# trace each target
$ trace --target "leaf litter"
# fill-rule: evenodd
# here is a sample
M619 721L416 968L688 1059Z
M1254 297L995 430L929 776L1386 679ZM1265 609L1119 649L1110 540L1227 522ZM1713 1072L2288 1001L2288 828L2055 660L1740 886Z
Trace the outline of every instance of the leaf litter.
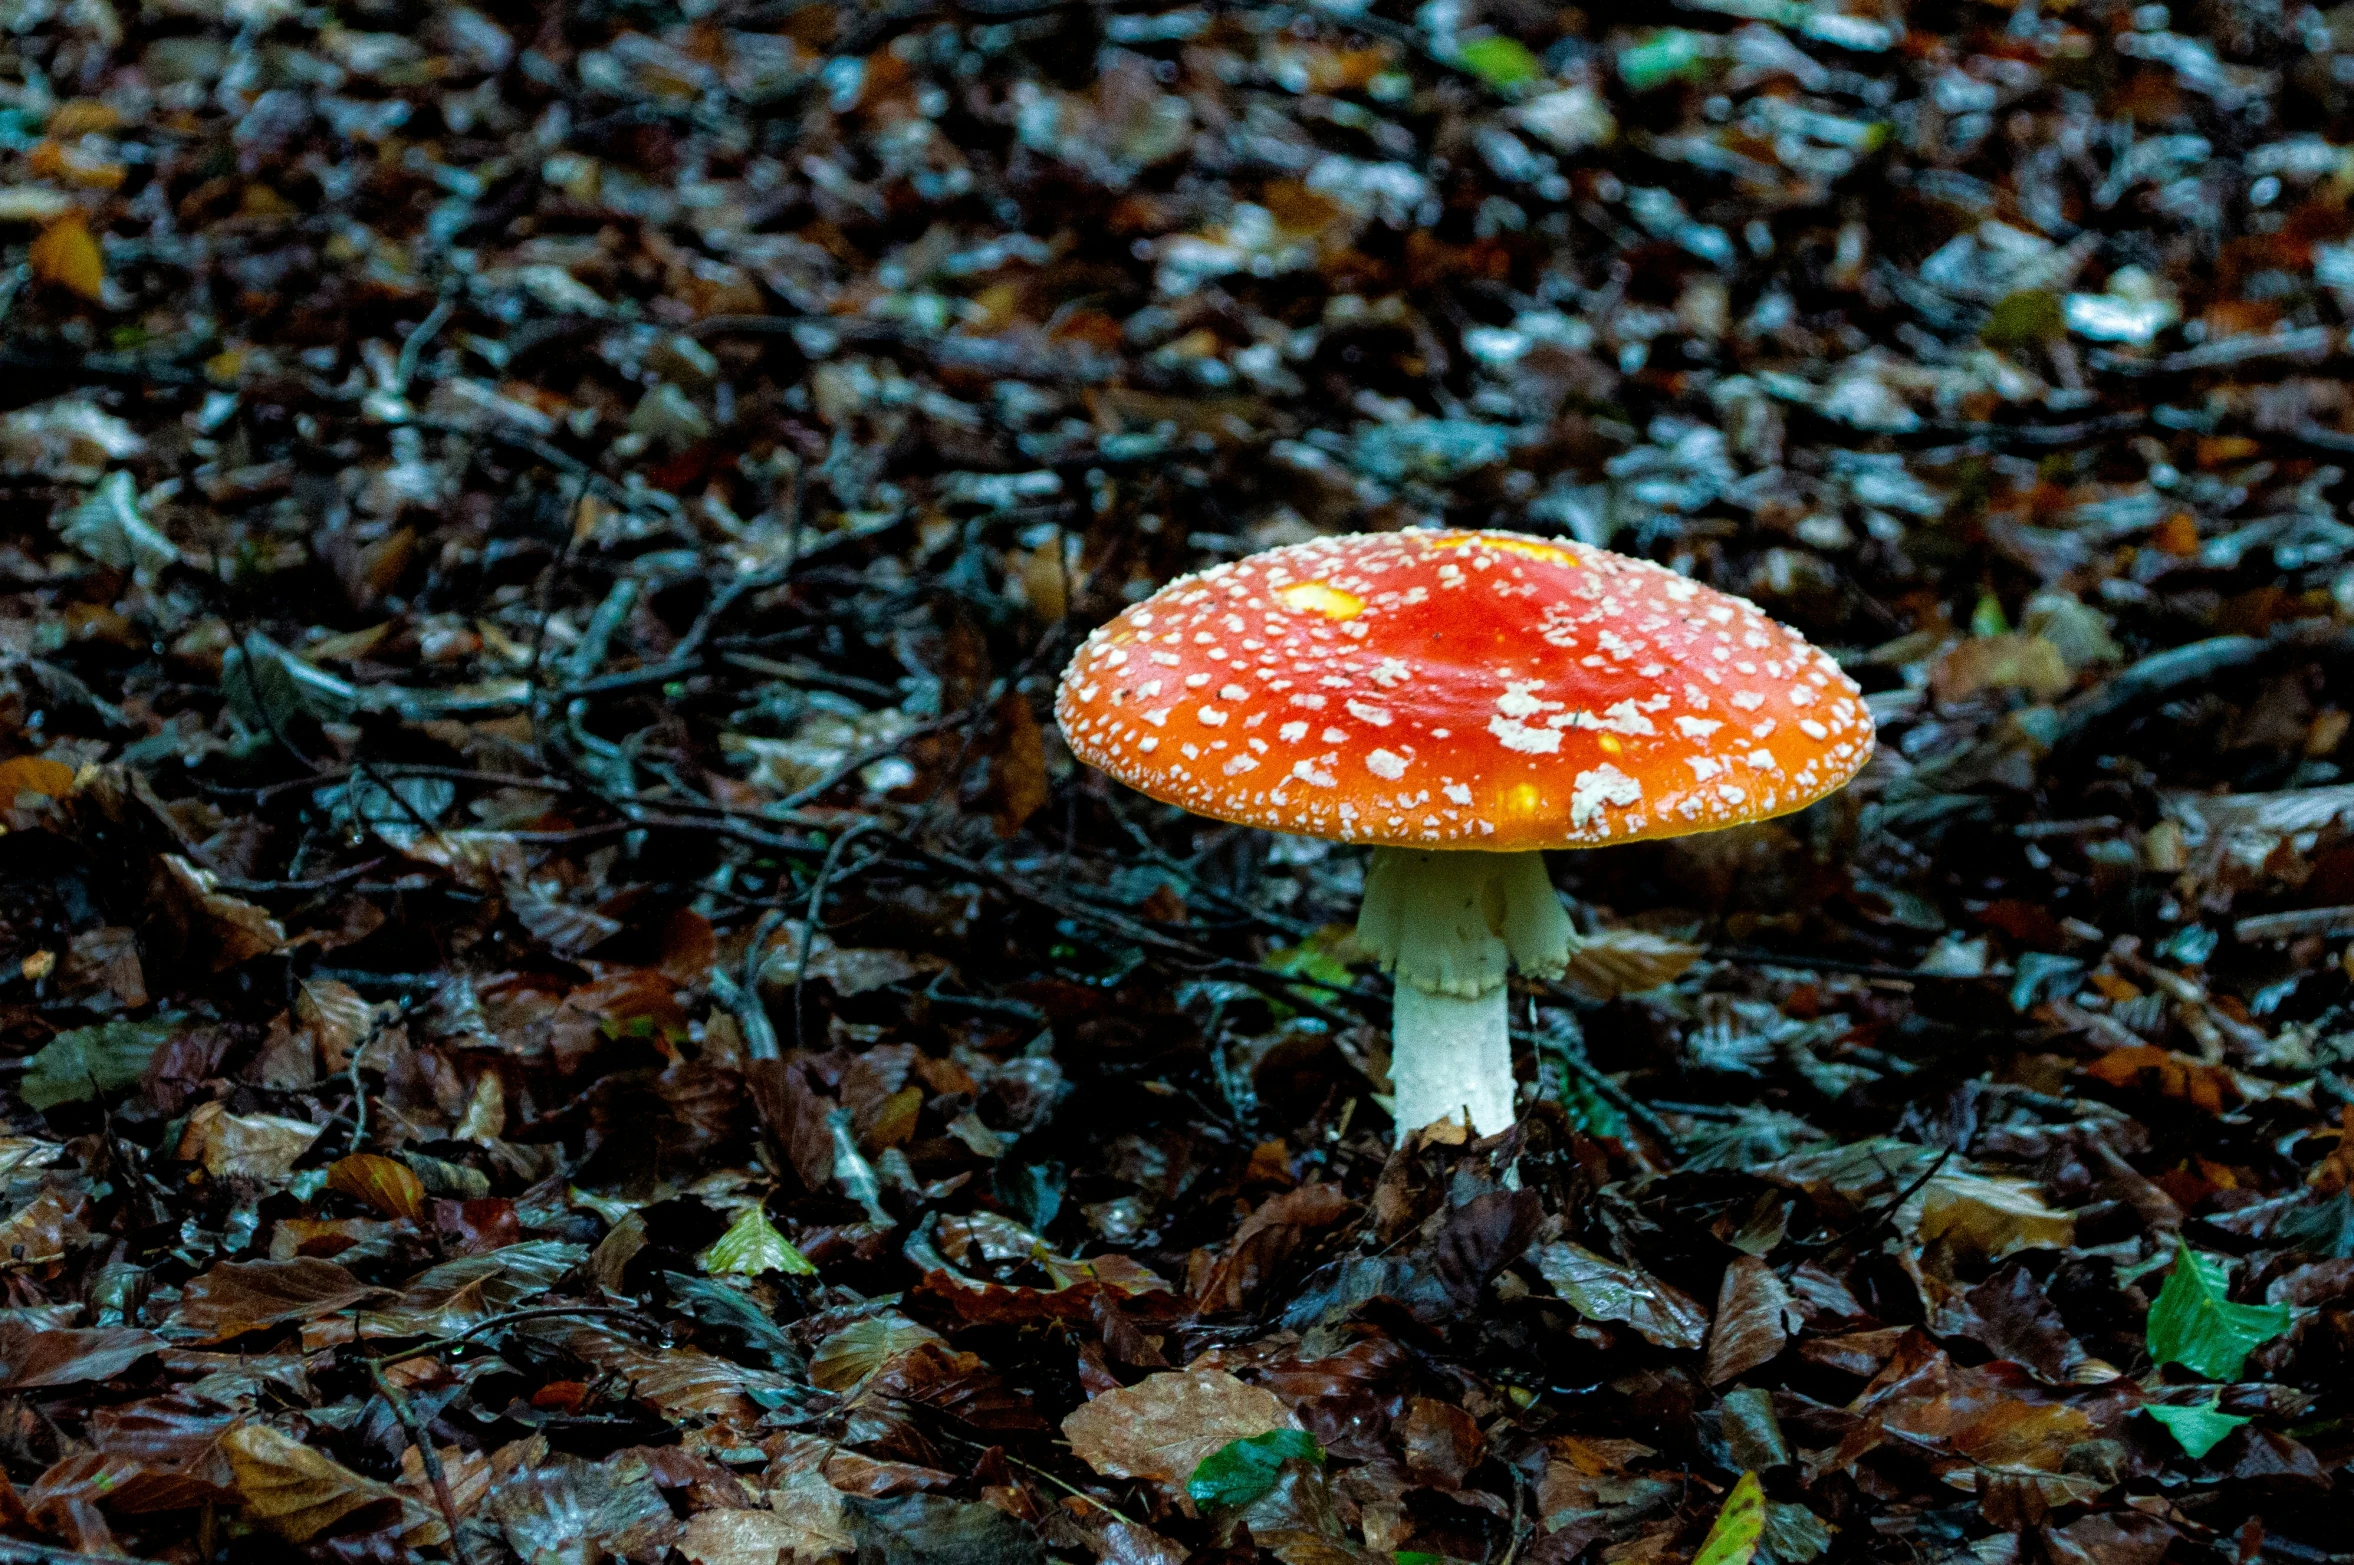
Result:
M2354 528L2347 527L2354 23L2301 4L1958 6L1693 0L1658 16L1513 4L478 4L14 3L0 87L0 1021L0 1544L39 1559L597 1561L1627 1562L2335 1560L2347 1431L2341 1346L2353 1304ZM1867 689L1881 747L1857 785L1797 818L1553 862L1586 941L1565 979L1515 996L1523 1122L1495 1142L1390 1144L1385 990L1348 936L1361 858L1171 814L1076 768L1045 715L1054 674L1084 631L1189 569L1324 533L1500 525L1627 550L1748 597L1833 651Z

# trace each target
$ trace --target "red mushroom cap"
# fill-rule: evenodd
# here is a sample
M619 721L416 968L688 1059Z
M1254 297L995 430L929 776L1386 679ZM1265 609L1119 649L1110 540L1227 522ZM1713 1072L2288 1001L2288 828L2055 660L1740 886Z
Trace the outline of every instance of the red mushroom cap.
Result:
M1062 677L1056 716L1075 754L1138 790L1201 815L1326 840L1495 851L1584 846L1702 831L1796 811L1843 785L1870 757L1874 730L1858 689L1830 658L1747 603L1646 562L1573 543L1491 531L1414 531L1333 538L1277 549L1178 580L1094 632Z

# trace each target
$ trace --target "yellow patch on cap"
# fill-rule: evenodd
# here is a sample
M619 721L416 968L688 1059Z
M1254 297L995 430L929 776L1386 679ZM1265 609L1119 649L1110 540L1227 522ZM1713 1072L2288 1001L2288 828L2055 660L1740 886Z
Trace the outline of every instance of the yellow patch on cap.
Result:
M1302 612L1314 612L1337 622L1352 619L1364 611L1366 603L1361 597L1325 582L1317 581L1292 584L1276 589L1275 595L1290 609Z
M1431 542L1430 546L1439 549L1458 550L1481 548L1538 560L1570 568L1578 568L1578 558L1568 550L1529 539L1474 532Z

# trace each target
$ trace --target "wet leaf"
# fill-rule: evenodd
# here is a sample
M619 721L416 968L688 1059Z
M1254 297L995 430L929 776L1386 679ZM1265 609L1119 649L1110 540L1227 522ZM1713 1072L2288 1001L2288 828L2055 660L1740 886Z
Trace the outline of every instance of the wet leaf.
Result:
M46 1110L66 1103L83 1102L120 1092L137 1081L156 1052L180 1030L175 1022L159 1019L140 1022L110 1022L59 1033L36 1053L18 1088L20 1097L32 1108Z
M276 1115L234 1115L217 1101L200 1105L190 1113L177 1152L182 1159L200 1163L211 1177L271 1182L284 1178L321 1135L323 1126Z
M2252 1422L2251 1417L2220 1412L2211 1396L2204 1404L2148 1404L2139 1409L2165 1426L2185 1454L2194 1459L2202 1459L2231 1432Z
M2178 1240L2174 1264L2148 1314L2145 1329L2147 1348L2154 1364L2178 1363L2207 1378L2220 1381L2236 1380L2252 1349L2290 1329L2294 1314L2286 1305L2244 1305L2231 1302L2226 1295L2227 1277L2219 1261L2192 1251L2186 1243Z
M1322 1447L1303 1430L1277 1428L1262 1434L1231 1441L1201 1460L1187 1481L1187 1493L1197 1504L1238 1508L1258 1499L1272 1488L1284 1462L1299 1461L1321 1466L1326 1458Z
M162 1347L162 1341L146 1330L119 1326L76 1329L60 1327L41 1329L17 1320L0 1321L0 1389L16 1390L110 1380Z
M196 1334L196 1341L219 1342L270 1327L317 1320L378 1294L381 1290L361 1282L342 1266L311 1257L291 1260L217 1264L187 1283L175 1312L174 1323Z
M1276 1396L1214 1368L1153 1374L1134 1386L1104 1393L1064 1418L1061 1428L1076 1455L1104 1476L1151 1479L1172 1483L1186 1482L1207 1459L1229 1444L1291 1427L1290 1415Z
M1657 1346L1689 1351L1700 1349L1709 1334L1708 1311L1690 1296L1637 1268L1625 1266L1571 1243L1551 1243L1538 1248L1535 1260L1542 1275L1561 1297L1587 1319L1624 1322Z
M1760 1258L1745 1255L1737 1258L1724 1274L1709 1340L1704 1376L1706 1383L1717 1386L1774 1359L1789 1341L1799 1320L1795 1302L1779 1276Z
M1694 1558L1693 1565L1748 1565L1756 1554L1766 1525L1767 1503L1756 1474L1744 1473L1728 1496Z
M818 1270L772 1224L758 1204L745 1207L723 1235L697 1257L704 1270L715 1275L755 1276L771 1272L815 1277Z
M422 1220L428 1209L427 1193L418 1175L403 1162L377 1154L357 1153L337 1160L328 1170L327 1187L358 1200L386 1217L412 1221Z
M221 1441L230 1461L235 1491L248 1516L293 1543L301 1544L330 1531L356 1512L388 1505L392 1530L402 1543L420 1548L446 1542L447 1526L425 1507L396 1488L356 1474L325 1455L265 1425L250 1422L230 1431Z

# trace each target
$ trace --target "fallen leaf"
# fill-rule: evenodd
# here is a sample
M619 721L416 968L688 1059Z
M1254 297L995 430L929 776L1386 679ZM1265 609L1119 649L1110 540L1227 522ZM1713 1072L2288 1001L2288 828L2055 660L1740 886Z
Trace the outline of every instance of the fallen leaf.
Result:
M2242 1305L2227 1300L2227 1279L2220 1262L2192 1250L2178 1238L2175 1262L2157 1299L2152 1303L2145 1322L2146 1342L2153 1364L2179 1363L2214 1381L2236 1381L2251 1350L2290 1328L2294 1312L2286 1305Z
M774 1227L759 1204L746 1206L726 1232L696 1258L705 1272L715 1275L756 1276L773 1271L790 1275L815 1276L819 1270Z
M1234 1440L1214 1451L1197 1465L1187 1482L1187 1493L1197 1504L1237 1508L1251 1504L1273 1488L1284 1462L1301 1461L1322 1466L1326 1453L1313 1437L1298 1429L1280 1428L1255 1436Z
M327 1188L352 1197L387 1217L410 1221L421 1220L429 1207L421 1178L403 1162L377 1154L358 1153L339 1159L328 1169Z
M1693 1565L1748 1565L1757 1552L1766 1522L1766 1499L1756 1474L1744 1472L1728 1496L1694 1558Z
M1801 1319L1795 1302L1783 1281L1763 1259L1743 1254L1728 1267L1722 1281L1707 1353L1703 1379L1710 1385L1720 1385L1775 1358L1787 1344Z
M565 1453L495 1476L483 1505L517 1555L535 1565L592 1565L609 1556L641 1562L659 1561L679 1535L679 1526L643 1460L625 1456L598 1462Z
M1638 929L1612 928L1579 938L1564 975L1567 981L1597 999L1608 1000L1658 987L1684 974L1702 954L1699 947Z
M164 1345L149 1331L123 1326L39 1329L16 1319L0 1319L0 1390L17 1390L110 1380Z
M1556 1293L1587 1319L1624 1322L1654 1345L1684 1351L1698 1350L1708 1338L1709 1314L1696 1299L1636 1267L1619 1264L1573 1243L1557 1242L1541 1246L1536 1253L1537 1268Z
M204 1103L191 1110L177 1151L181 1159L201 1163L208 1176L267 1182L283 1179L320 1136L324 1126L276 1115L235 1115L218 1101Z
M2210 1395L2205 1402L2179 1405L2148 1404L2139 1409L2166 1427L2186 1455L2194 1459L2204 1458L2214 1447L2235 1430L2250 1423L2251 1417L2220 1412L2215 1395Z
M332 1262L307 1257L290 1260L218 1264L187 1283L173 1317L176 1324L196 1334L196 1342L221 1342L267 1327L318 1320L381 1292Z
M854 1322L820 1342L811 1357L809 1371L812 1382L824 1390L847 1392L860 1385L892 1359L924 1343L938 1343L944 1339L930 1329L897 1315L881 1315Z
M26 793L52 798L65 798L71 791L75 776L74 768L51 758L39 756L19 756L0 762L0 806L9 805Z
M1131 1387L1110 1391L1081 1406L1065 1418L1061 1428L1078 1457L1103 1476L1153 1479L1171 1483L1186 1482L1206 1459L1231 1442L1290 1427L1291 1417L1276 1396L1219 1369L1159 1372Z
M19 1085L18 1094L32 1108L44 1111L64 1103L87 1102L120 1091L135 1083L158 1051L179 1029L177 1023L163 1018L137 1022L109 1022L59 1033L34 1055Z
M63 288L93 303L102 300L106 275L103 255L98 242L78 212L69 212L49 224L32 243L26 256L36 278Z
M250 1422L233 1429L220 1442L230 1461L234 1487L247 1515L293 1543L306 1543L361 1509L387 1503L396 1507L398 1536L407 1547L431 1547L447 1541L448 1529L440 1517L399 1489L355 1473L322 1454L265 1425Z

